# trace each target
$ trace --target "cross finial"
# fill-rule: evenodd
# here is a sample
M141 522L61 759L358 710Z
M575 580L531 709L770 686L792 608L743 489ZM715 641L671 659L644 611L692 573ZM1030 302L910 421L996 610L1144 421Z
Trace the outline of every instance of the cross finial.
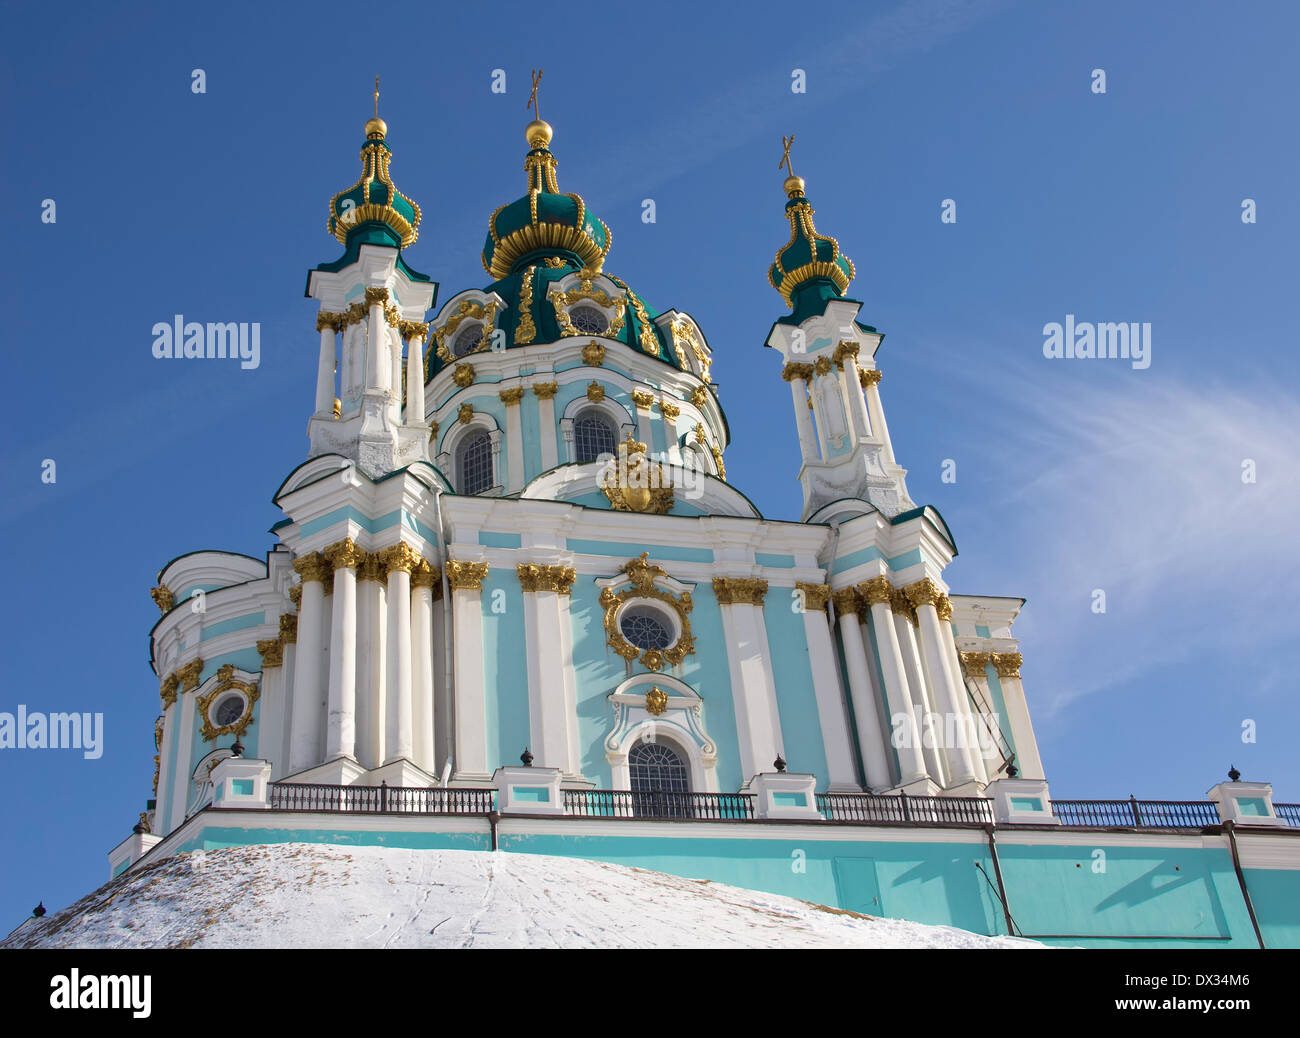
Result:
M526 108L532 108L536 119L540 121L540 109L538 95L538 90L543 74L543 69L532 70L531 87L531 92L528 100L526 104Z
M777 169L785 168L790 176L794 176L790 154L790 150L795 138L793 134L787 137L783 135L783 157Z
M375 78L374 103L374 117L378 118L379 83L379 77L377 74Z

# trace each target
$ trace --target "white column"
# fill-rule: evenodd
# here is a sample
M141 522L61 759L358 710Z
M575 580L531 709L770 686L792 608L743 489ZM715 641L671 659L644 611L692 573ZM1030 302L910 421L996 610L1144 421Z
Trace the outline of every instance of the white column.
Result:
M521 410L520 404L524 391L522 385L511 389L499 391L499 399L505 404L506 420L508 480L506 486L507 493L513 493L522 489L524 484L524 467Z
M543 472L559 464L559 456L554 407L554 398L557 391L557 383L553 382L533 384L532 389L538 401L540 437L540 448Z
M896 589L891 599L891 608L894 626L912 699L915 715L922 728L922 748L928 776L942 789L950 785L942 748L942 729L935 731L930 728L932 720L942 724L931 690L926 681L915 628L908 616L913 612L904 594Z
M848 718L843 693L835 663L835 653L826 607L829 591L827 585L798 584L804 594L803 616L813 687L817 703L820 727L828 768L829 792L860 792L852 750Z
M878 390L878 385L882 376L878 369L871 369L863 372L866 382L865 393L873 436L882 442L886 462L895 464L895 458Z
M427 330L427 325L421 323L408 327L411 332L407 341L407 379L406 422L408 426L426 427L423 343Z
M870 421L855 355L846 353L841 359L841 386L846 399L847 410L858 440L867 438L871 431Z
M422 559L412 574L411 611L411 654L414 764L431 774L436 774L433 671L435 663L433 644L433 598L435 582L440 578L439 572Z
M370 553L361 568L361 600L358 606L362 612L367 648L358 654L359 688L364 688L359 709L365 712L367 737L364 746L368 768L377 769L386 761L388 647L386 569L376 553Z
M302 577L293 697L290 755L290 773L300 771L320 763L321 750L317 736L321 728L322 652L323 580L328 563L318 552L294 560L294 568Z
M278 763L274 771L277 780L291 772L293 694L296 672L296 630L297 618L295 614L283 614L280 619L280 640L283 646L282 710L283 714L278 747Z
M733 699L737 724L743 777L746 783L756 774L774 771L774 762L783 747L765 621L762 614L762 604L767 588L766 581L747 578L714 578L713 589L719 603L727 645Z
M924 779L927 773L921 744L922 730L914 711L901 651L890 605L891 588L887 577L879 576L859 585L858 589L868 604L888 709L890 731L886 739L894 744L894 732L900 735L895 746L901 771L900 784L906 785ZM846 357L846 366L853 359Z
M936 691L940 712L945 715L945 736L949 729L948 718L957 719L955 727L960 728L962 718L968 715L961 709L966 690L957 688L948 667L942 639L944 635L934 606L943 593L928 577L909 586L905 590L917 613L922 653L928 673ZM973 753L964 732L959 732L954 745L945 747L951 786L957 786L977 780Z
M386 747L388 756L385 765L401 759L414 763L414 742L411 677L411 605L410 574L418 557L405 543L384 550L380 554L388 570L388 641L387 664L388 670Z
M990 770L996 770L996 765L991 769L985 758L983 746L991 736L984 719L976 714L966 683L965 675L956 649L954 633L951 624L951 604L945 595L936 604L936 615L940 623L940 632L946 657L947 668L959 693L958 700L959 709L963 714L962 730L974 741L971 748L976 777L981 782L988 783Z
M810 409L808 405L808 388L804 378L794 374L789 378L792 394L798 438L803 459L817 461L820 457ZM804 365L798 366L790 365L787 369L794 367L802 368L811 366Z
M402 392L402 372L403 368L402 351L402 339L397 329L390 327L387 331L387 340L389 352L391 379L390 415L394 425L401 425L401 413L404 402Z
M391 375L391 359L389 355L387 329L384 314L384 304L389 296L386 288L377 289L367 288L366 299L369 309L369 316L367 346L367 368L366 389L384 391L389 388L388 382Z
M187 684L180 692L178 703L179 713L176 736L178 740L175 768L170 789L170 816L167 832L172 831L184 821L191 785L191 772L193 768L192 751L195 728L195 698L192 693L197 684L197 673L194 685Z
M163 695L170 695L171 702L165 704L163 711L164 724L162 741L159 750L159 779L155 794L155 835L166 835L170 830L170 813L174 775L169 766L173 745L177 737L178 716L180 709L176 701L178 685L177 679L173 675L163 681ZM170 694L165 690L170 687Z
M316 395L316 415L327 416L333 413L336 359L337 316L323 312L318 315L317 326L320 336L320 346Z
M892 785L890 771L885 755L886 747L868 673L869 660L863 639L861 623L857 611L860 600L854 588L838 589L834 594L834 603L838 620L860 749L869 790L874 791L888 788Z
M529 722L530 746L535 757L534 766L571 771L572 756L568 738L567 699L564 677L562 606L560 600L569 594L575 577L572 567L521 564L516 568L523 592L525 637L529 702Z
M341 757L356 759L356 729L357 567L365 555L350 538L329 546L324 553L334 570L334 586L332 606L325 760L329 761Z
M993 656L1015 748L1016 757L1015 764L1021 778L1045 778L1036 740L1030 720L1020 675L1021 653L1000 653Z
M258 756L271 762L273 780L285 772L287 763L280 756L278 749L282 742L282 734L286 716L286 689L284 684L283 647L278 639L258 640L257 646L262 663L261 691L258 739Z
M448 577L453 599L454 717L454 771L458 780L487 781L491 776L487 768L486 730L481 591L489 564L452 561L447 562Z

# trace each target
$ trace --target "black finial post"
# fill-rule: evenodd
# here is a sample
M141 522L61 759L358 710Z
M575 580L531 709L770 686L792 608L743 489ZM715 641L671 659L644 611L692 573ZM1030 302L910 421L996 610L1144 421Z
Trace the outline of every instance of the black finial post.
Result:
M134 834L139 835L147 833L148 831L143 824L137 822L132 831Z
M1018 774L1018 769L1014 763L1014 754L1006 760L1005 771L1008 778L1015 778Z
M787 766L787 762L782 756L778 755L774 762L774 765L778 773L784 773Z
M534 759L534 756L527 747L521 755L520 760L525 767L531 767Z
M33 918L40 918L44 916L47 911L44 906L42 900L33 911Z
M1230 765L1230 769L1228 773L1228 776L1231 782L1235 783L1240 780L1241 774L1235 767L1235 765Z
M237 735L235 742L231 745L231 753L232 757L242 757L245 748Z

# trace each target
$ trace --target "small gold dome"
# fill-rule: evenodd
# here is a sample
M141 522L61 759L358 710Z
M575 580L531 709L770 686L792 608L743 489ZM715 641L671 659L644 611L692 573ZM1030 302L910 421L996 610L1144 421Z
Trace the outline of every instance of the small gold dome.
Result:
M387 127L386 122L376 116L369 120L365 125L365 133L368 140L373 137L386 138Z
M552 140L553 134L552 127L546 122L541 120L533 120L526 128L526 140L531 148L546 148Z
M783 186L788 197L792 198L803 195L805 186L805 182L803 178L792 175L785 180Z

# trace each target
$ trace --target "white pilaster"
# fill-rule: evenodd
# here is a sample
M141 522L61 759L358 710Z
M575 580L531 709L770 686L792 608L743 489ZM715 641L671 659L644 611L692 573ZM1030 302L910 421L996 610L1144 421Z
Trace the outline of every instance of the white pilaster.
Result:
M422 329L418 326L407 340L407 377L406 422L408 426L426 427L423 343L423 338L427 331L427 325Z
M847 711L835 661L835 651L828 617L825 611L825 592L806 588L803 615L813 688L817 703L820 728L827 761L829 788L830 792L860 792L853 755Z
M357 566L364 555L349 538L325 550L326 557L334 567L334 585L332 606L325 761L343 757L356 759L357 597Z
M320 342L316 396L316 415L322 417L332 415L335 396L334 390L336 357L336 330L332 321L323 321L318 318Z
M386 764L401 760L414 763L414 740L411 679L411 601L410 574L415 562L414 553L403 543L379 553L388 568L387 600L388 657Z
M166 831L171 832L184 821L189 795L191 773L194 765L192 754L195 728L195 698L192 690L181 689L178 701L179 713L176 737L178 738L175 769L172 776L170 796L170 817Z
M777 707L770 653L761 603L767 588L766 582L741 579L714 578L714 590L718 598L727 646L733 699L739 736L742 775L747 783L754 775L771 770L783 744Z
M487 768L485 694L481 597L482 581L487 572L487 563L452 562L448 562L448 576L452 592L454 680L454 761L455 777L460 780L485 781L491 778Z
M515 493L523 488L525 474L524 469L521 410L522 386L513 389L501 391L499 397L505 406L507 446L507 458L508 476L506 487L506 493Z
M922 750L928 776L942 789L949 785L946 764L941 744L942 728L936 732L931 726L936 722L942 724L931 690L927 684L915 628L907 616L897 611L892 611L893 623L911 696L914 714L922 729Z
M887 578L882 576L858 586L868 604L887 704L890 733L888 739L894 746L901 770L900 784L906 786L926 778L927 772L922 747L922 730L915 713L890 605L890 586ZM846 367L852 358L846 358Z
M861 622L857 612L858 597L854 589L845 589L836 592L834 599L857 730L859 746L869 790L876 791L889 788L892 784L890 771L886 757L886 746L868 672L869 660L863 638Z
M869 371L867 375L867 384L865 393L870 420L871 428L875 438L881 441L886 462L895 464L895 457L878 390L879 376Z
M293 695L290 773L305 770L321 762L320 732L322 728L321 701L324 684L322 672L322 620L324 613L324 594L322 582L327 564L322 556L315 554L296 559L293 565L302 577L298 618L296 668Z
M539 412L540 448L543 472L559 464L559 455L556 435L555 412L554 407L555 383L550 383L545 387L534 385L534 392L537 397L537 404ZM544 392L537 392L540 387Z
M922 653L928 674L936 691L940 712L945 715L944 734L956 729L957 738L950 740L945 737L945 743L952 742L956 745L944 745L951 786L955 787L979 781L974 760L976 753L968 744L969 739L961 721L970 714L961 707L966 694L965 689L956 683L948 665L943 641L948 632L941 625L934 605L941 593L928 578L908 587L907 592L917 613ZM949 724L950 717L957 723Z
M793 376L790 381L799 444L802 458L806 460L819 460L820 456L808 401L808 392L806 380Z
M574 577L572 568L555 565L520 565L519 577L523 590L526 656L529 661L528 674L530 745L540 767L556 768L571 774L574 754L569 740L568 695L564 673L572 668L572 661L564 659L564 629L567 624L566 605Z
M436 771L435 753L434 696L433 670L435 665L435 656L433 646L433 585L437 572L426 564L418 568L412 576L411 622L412 684L414 739L414 764L432 774Z

